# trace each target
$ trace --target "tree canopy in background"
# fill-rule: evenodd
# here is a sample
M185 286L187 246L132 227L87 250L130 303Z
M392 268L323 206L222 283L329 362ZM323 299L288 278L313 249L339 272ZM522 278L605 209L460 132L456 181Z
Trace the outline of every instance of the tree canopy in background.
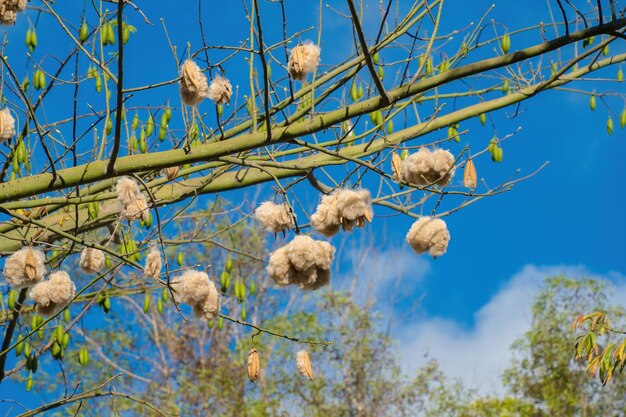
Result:
M449 230L445 220L486 197L496 197L538 173L543 166L506 172L480 168L504 161L507 142L520 132L509 128L500 108L516 114L521 103L549 92L587 95L591 110L607 112L605 130L609 136L626 127L625 95L616 88L623 78L625 12L616 1L548 2L553 21L508 28L491 20L488 5L481 20L445 33L441 23L453 10L444 0L319 3L319 14L295 29L289 22L299 10L286 1L202 2L181 6L170 22L159 6L119 0L72 5L49 1L3 0L0 12L3 24L1 141L0 248L4 263L1 311L0 383L10 378L45 397L46 404L20 415L35 415L49 409L112 415L368 415L535 416L606 415L623 411L621 381L604 389L589 380L583 365L572 354L574 336L566 324L582 312L609 311L602 282L549 279L533 310L533 329L513 347L519 355L502 380L509 393L504 397L484 397L445 377L434 362L407 377L395 354L394 343L371 300L355 300L358 273L346 274L353 282L350 292L328 287L345 243L355 239L353 231L399 213L405 217L406 243L420 256L444 257L458 230ZM594 324L576 352L598 368L602 382L624 363L624 342L598 355ZM337 50L325 32L329 17L354 39L350 50ZM244 10L229 34L213 30L212 20ZM244 191L266 182L272 193L252 197ZM140 42L162 42L155 57L145 53ZM10 25L28 22L24 38ZM603 314L577 319L578 326ZM621 310L611 309L614 320L621 321ZM482 140L473 140L472 133L480 128Z

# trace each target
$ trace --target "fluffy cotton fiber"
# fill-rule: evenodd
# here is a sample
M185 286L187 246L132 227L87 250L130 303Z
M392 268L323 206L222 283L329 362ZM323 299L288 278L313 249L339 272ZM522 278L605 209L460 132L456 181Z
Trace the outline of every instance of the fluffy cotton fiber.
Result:
M201 317L206 320L213 320L218 313L220 306L219 294L214 284L204 272L192 270L187 270L177 279L175 279L172 285L178 302L186 303L192 307L196 316Z
M440 256L446 253L448 245L450 239L450 235L446 224L443 220L430 217L422 217L412 225L406 236L406 240L417 254L428 252L434 257Z
M4 270L4 276L9 285L14 289L18 289L34 285L41 281L46 273L46 269L44 264L45 260L45 256L42 251L28 247L23 247L12 255L5 261Z
M444 186L450 181L454 174L454 166L455 158L449 151L441 149L437 149L433 151L422 147L418 152L410 155L402 162L401 179L406 182L421 186L434 185Z
M184 62L181 71L180 90L182 101L187 105L196 105L202 102L209 94L209 88L206 76L199 67L193 60L189 59Z
M335 251L334 247L328 242L314 240L308 236L298 235L291 242L272 253L267 270L269 274L276 283L281 286L296 285L305 290L314 290L330 283L330 270Z
M146 258L144 270L144 274L148 277L156 279L159 277L161 271L162 265L162 261L160 253L157 247L152 247Z
M289 75L295 80L301 81L305 81L308 74L313 72L317 69L320 60L321 50L318 46L309 41L295 47L291 52L288 64Z
M217 75L212 81L209 87L208 94L208 98L212 100L217 104L229 104L232 94L232 87L230 81L224 77Z
M22 11L26 8L27 0L0 0L0 23L6 25L15 24L18 12Z
M104 253L100 250L94 248L86 247L82 250L79 264L81 268L84 272L92 274L97 273L101 270L103 266L105 261L105 257Z
M276 204L271 201L265 201L255 211L255 217L263 226L266 231L274 233L285 232L294 227L294 221L287 204Z
M31 299L35 301L39 312L45 315L50 315L63 308L75 297L76 289L75 285L69 276L65 271L58 271L50 274L49 280L39 283L33 287L29 295Z
M323 197L315 212L311 217L311 224L314 229L328 237L332 236L338 233L341 227L346 231L351 231L355 226L359 227L363 227L366 221L371 222L373 217L373 212L370 191L363 189L353 190L347 189L342 190L337 190L330 194Z
M10 110L7 108L5 108L0 111L0 142L2 142L12 138L16 134L15 127L15 120L11 114Z
M145 196L140 190L136 181L127 177L123 177L118 180L116 187L116 191L118 199L122 206L121 215L124 218L130 220L145 220L148 216L148 208Z

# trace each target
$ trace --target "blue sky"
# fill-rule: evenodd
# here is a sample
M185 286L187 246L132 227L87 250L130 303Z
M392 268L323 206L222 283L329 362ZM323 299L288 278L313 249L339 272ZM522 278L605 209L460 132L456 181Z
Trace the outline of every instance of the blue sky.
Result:
M391 312L406 320L395 332L403 340L413 325L423 334L430 324L440 321L455 331L432 340L452 341L455 334L467 336L480 329L487 310L492 317L502 310L486 308L519 289L527 288L527 297L519 304L522 310L538 285L539 276L565 271L578 275L595 274L612 279L620 287L626 272L623 237L626 233L626 222L622 214L626 198L620 185L626 173L623 157L626 150L626 130L616 129L612 136L607 135L605 127L607 112L600 102L595 112L589 111L588 96L564 92L548 92L522 103L517 117L510 119L513 109L506 109L492 114L500 136L522 129L504 144L505 157L503 164L493 164L486 155L475 161L479 175L492 184L509 177L519 168L524 175L533 171L548 160L549 165L536 176L515 186L511 192L483 200L446 218L452 237L448 253L435 261L408 251L403 239L413 220L403 216L376 219L368 231L381 238L380 253L396 255L398 270L393 276L411 288L411 296L400 299ZM159 17L163 16L172 43L178 46L179 59L188 40L193 52L201 46L197 25L197 2L185 2L186 7L172 8L172 2L154 1L146 12L154 25L145 25L135 13L128 13L138 30L129 43L126 62L128 68L142 69L127 71L127 85L134 86L171 79L176 76L177 66L169 50ZM205 27L208 45L238 45L247 35L247 25L238 2L205 1ZM338 63L353 52L352 33L346 21L323 7L322 65ZM490 17L512 30L550 19L545 1L531 0L520 8L518 2L498 1ZM448 33L472 21L477 22L492 2L451 0L447 2L440 33ZM287 0L288 34L311 27L311 31L303 39L317 39L319 2ZM178 101L177 87L172 85L129 99L128 106L159 105L170 99L175 106ZM47 27L57 27L46 18L41 22L37 59L42 58L44 50L67 50L69 43L62 33L43 37ZM239 89L239 103L247 92L248 69L242 57L223 65L227 75ZM490 126L482 127L476 119L462 125L470 131L466 137L473 151L484 148L495 132ZM281 39L278 6L263 4L263 15L269 43ZM9 29L8 56L21 54L27 22L21 15L15 28ZM587 82L571 85L581 89L626 93L624 84ZM513 49L540 41L534 32L513 37ZM60 95L55 99L56 109L48 105L47 115L52 119L71 104ZM299 192L313 211L318 195L302 186ZM341 265L351 265L357 257L355 250L346 250L340 256ZM365 20L368 37L378 20L375 11L369 10ZM358 247L365 232L356 232L347 238L346 247ZM379 266L391 256L373 257L368 260L383 275L386 268ZM343 267L332 284L340 286L350 268ZM380 286L372 290L381 300L381 308L388 309ZM210 51L214 62L229 54L224 51ZM617 67L598 73L603 77L614 77ZM439 132L412 143L440 138L446 132ZM345 1L330 1L330 6L345 10ZM79 11L67 10L72 21L79 22ZM213 119L213 106L204 104L200 107ZM261 186L261 196L270 195L269 186ZM245 190L248 199L253 197L258 190ZM72 5L58 3L59 10L70 9ZM227 195L235 199L243 197L239 191ZM97 101L99 96L87 95L85 101ZM382 53L382 59L391 60L395 55ZM451 142L450 148L458 152L462 147ZM414 300L419 300L419 308L411 309ZM622 105L612 102L619 113ZM523 286L525 278L533 285ZM377 208L377 213L390 214Z

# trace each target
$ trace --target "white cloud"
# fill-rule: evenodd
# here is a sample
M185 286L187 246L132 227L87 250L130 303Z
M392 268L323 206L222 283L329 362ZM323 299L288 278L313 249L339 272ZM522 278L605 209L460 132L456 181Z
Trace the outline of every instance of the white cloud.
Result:
M467 386L477 389L481 394L493 393L498 394L503 392L500 382L502 373L511 361L510 345L531 326L531 307L535 296L546 277L563 274L569 277L581 277L598 276L590 273L584 266L539 266L527 265L507 282L491 299L474 314L474 325L469 329L452 320L439 317L432 317L410 325L398 326L394 332L400 343L400 353L403 359L402 363L411 365L414 369L404 369L409 372L424 364L426 356L437 359L446 376L460 378ZM615 273L610 273L605 277L617 284L616 295L625 295L626 289L623 278Z

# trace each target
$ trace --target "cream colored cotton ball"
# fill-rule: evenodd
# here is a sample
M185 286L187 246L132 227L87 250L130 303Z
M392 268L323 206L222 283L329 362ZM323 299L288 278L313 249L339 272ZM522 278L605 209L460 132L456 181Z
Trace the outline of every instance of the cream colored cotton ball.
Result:
M38 311L45 315L50 315L68 305L71 300L75 297L76 292L76 288L74 283L65 271L57 271L50 274L49 279L41 282L34 286L29 295L37 304Z
M156 279L160 276L160 274L162 267L162 260L160 252L157 247L153 246L148 254L146 258L144 269L144 275Z
M294 227L294 221L287 204L276 204L271 201L265 201L255 210L255 217L262 225L266 231L274 233L285 232Z
M306 81L307 75L315 71L319 65L321 50L318 46L309 41L297 46L291 50L288 66L290 76L295 80L302 81Z
M3 273L6 280L13 289L18 289L31 286L41 281L46 273L45 262L45 256L43 252L37 249L29 247L23 247L6 259Z
M212 80L207 94L209 99L213 101L217 104L229 104L231 99L232 93L232 87L230 81L226 78L219 75Z
M187 270L177 279L175 279L172 285L176 293L176 299L191 306L197 316L202 317L207 320L212 320L219 311L219 294L215 285L206 273L199 271L191 270Z
M352 189L344 189L342 190L336 190L332 193L323 197L315 212L311 217L311 224L314 229L326 236L330 237L338 233L341 227L345 231L350 231L355 227L363 227L366 222L371 222L373 217L373 213L371 196L369 191L364 189L350 190Z
M450 235L446 224L443 220L430 217L422 217L412 225L406 236L406 240L415 251L419 254L427 252L434 257L440 256L446 253L448 245L450 239Z
M192 59L187 59L184 63L181 69L180 92L184 104L193 106L202 102L209 94L209 88L206 76Z
M79 265L84 272L94 274L92 273L97 273L101 270L103 266L105 261L105 257L104 253L100 250L95 248L85 247L81 253Z
M420 186L436 185L443 186L447 184L452 178L454 174L454 166L455 158L449 151L441 149L437 149L433 151L422 147L418 152L410 155L402 162L402 181Z

